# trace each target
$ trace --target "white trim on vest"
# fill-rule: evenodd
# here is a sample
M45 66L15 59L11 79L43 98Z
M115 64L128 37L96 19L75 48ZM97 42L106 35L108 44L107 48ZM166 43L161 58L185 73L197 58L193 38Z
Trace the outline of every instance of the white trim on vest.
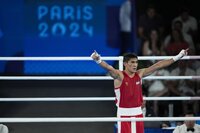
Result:
M117 116L132 116L141 115L142 114L142 110L141 107L128 108L124 108L118 107L117 110Z

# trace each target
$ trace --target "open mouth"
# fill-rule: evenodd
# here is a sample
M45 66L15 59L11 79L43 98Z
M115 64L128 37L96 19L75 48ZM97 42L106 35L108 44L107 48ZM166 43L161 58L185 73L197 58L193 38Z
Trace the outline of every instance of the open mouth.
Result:
M136 68L133 68L133 70L136 70Z

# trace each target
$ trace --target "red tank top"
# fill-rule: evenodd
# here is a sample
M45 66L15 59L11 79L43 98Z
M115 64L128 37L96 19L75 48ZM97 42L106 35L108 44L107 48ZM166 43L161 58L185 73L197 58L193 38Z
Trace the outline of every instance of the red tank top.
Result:
M134 77L130 77L123 71L124 78L120 87L119 88L115 88L116 101L116 105L119 107L126 108L138 107L142 105L143 100L142 91L142 83L141 79L138 74L139 73L135 73Z

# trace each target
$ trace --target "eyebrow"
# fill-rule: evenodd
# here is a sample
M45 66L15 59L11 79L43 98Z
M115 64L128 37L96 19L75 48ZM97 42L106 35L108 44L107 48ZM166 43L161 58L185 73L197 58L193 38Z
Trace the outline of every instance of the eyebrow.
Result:
M138 60L135 60L133 61L130 62L134 62L138 63Z

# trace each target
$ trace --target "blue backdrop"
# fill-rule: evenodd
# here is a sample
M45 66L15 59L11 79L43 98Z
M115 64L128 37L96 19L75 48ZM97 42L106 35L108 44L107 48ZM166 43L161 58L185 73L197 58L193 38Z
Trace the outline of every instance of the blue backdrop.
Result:
M124 0L97 0L99 1L91 0L58 0L50 0L46 1L42 0L16 0L11 2L11 0L0 0L0 56L74 56L89 56L95 49L103 56L118 56L119 52L118 46L120 42L119 32L120 33L118 20L119 8L123 1ZM38 61L10 62L4 62L0 61L0 72L2 73L7 72L20 71L25 74L105 74L105 71L102 69L92 61ZM108 62L112 64L114 62Z

